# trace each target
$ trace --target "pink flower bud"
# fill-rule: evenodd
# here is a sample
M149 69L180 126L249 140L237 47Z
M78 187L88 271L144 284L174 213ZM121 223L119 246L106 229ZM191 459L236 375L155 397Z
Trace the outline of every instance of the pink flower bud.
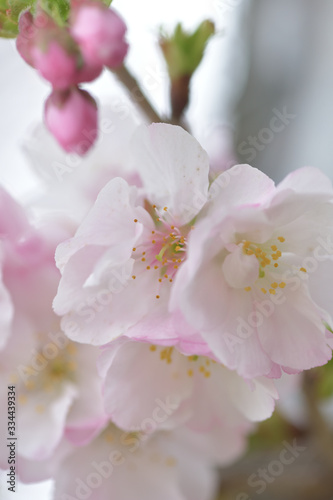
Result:
M28 10L20 16L19 25L19 34L17 38L17 49L24 60L29 64L38 70L41 75L52 84L55 89L63 90L72 86L77 85L82 82L89 82L97 78L103 70L103 64L90 64L85 62L78 46L71 36L67 29L58 27L53 21L45 12L41 11L34 17Z
M38 47L33 47L32 52L33 61L34 65L45 79L49 81L55 89L63 89L70 86L74 82L76 74L76 63L75 59L65 52L63 48L55 41L54 41L49 44L49 46L46 53Z
M45 122L47 127L66 152L74 152L83 156L92 147L97 137L97 106L95 100L91 97L89 93L78 88L74 87L65 91L54 90L45 103Z
M42 30L37 34L36 41L31 50L31 54L34 66L46 80L50 82L55 89L66 89L77 82L77 74L82 62L80 53L78 49L67 32L61 28L50 31L46 31Z
M19 17L19 33L16 40L16 46L19 53L28 65L33 65L33 62L31 54L31 49L33 45L33 41L35 33L32 14L28 11L26 11Z
M92 66L88 64L84 63L81 69L77 72L76 79L75 83L76 85L83 82L90 82L94 80L99 77L103 69L103 66Z
M127 27L124 22L114 10L108 8L101 4L97 4L87 2L83 4L74 11L72 26L71 31L73 38L77 41L86 62L90 64L98 64L105 65L111 68L121 66L128 50L128 45L124 39Z
M16 41L16 46L18 51L21 56L28 64L32 66L34 65L31 51L35 44L39 32L52 30L56 26L51 18L43 11L39 9L34 18L29 10L25 10L20 16L18 25L19 31Z

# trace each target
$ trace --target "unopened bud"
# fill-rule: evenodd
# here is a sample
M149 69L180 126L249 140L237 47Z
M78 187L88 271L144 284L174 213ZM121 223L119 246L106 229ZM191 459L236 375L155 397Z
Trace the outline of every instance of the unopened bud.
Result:
M66 152L73 152L83 156L92 146L97 138L97 107L96 103L89 93L75 87L64 91L54 90L45 103L45 122L47 127Z

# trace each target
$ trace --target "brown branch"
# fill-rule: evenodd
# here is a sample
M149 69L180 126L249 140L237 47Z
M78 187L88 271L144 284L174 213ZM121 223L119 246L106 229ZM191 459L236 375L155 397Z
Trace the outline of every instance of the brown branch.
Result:
M125 66L121 66L120 68L112 70L118 79L126 88L129 92L133 102L134 102L139 106L150 122L155 123L169 123L175 125L181 126L184 130L189 131L189 128L184 122L181 118L177 118L173 117L172 119L162 118L157 112L142 91L140 86L138 82Z
M130 94L132 99L141 109L148 119L152 122L158 123L164 121L159 115L142 91L140 86L138 82L124 65L119 68L113 70L113 72L121 83L126 87Z

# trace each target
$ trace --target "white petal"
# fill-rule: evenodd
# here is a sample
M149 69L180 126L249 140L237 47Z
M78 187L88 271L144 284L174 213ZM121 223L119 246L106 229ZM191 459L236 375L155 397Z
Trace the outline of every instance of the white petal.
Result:
M134 135L132 146L134 162L142 177L144 186L147 191L150 202L161 208L168 207L168 211L180 225L187 223L197 214L206 202L208 189L208 183L209 161L207 153L203 150L197 141L181 127L164 124L153 124L149 127L140 126Z

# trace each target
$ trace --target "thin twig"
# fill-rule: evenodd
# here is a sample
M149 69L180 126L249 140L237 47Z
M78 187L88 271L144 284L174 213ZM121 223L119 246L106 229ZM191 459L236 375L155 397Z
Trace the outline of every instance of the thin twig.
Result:
M124 65L119 68L113 70L113 72L119 80L128 90L130 94L132 99L141 109L150 121L157 123L167 121L162 119L147 98L142 91L140 86L138 82Z
M150 122L155 123L162 123L160 122L181 126L184 130L189 131L189 128L187 124L185 124L184 120L176 118L169 119L167 118L163 118L159 115L141 89L140 85L138 82L130 72L124 65L119 68L113 70L113 72L121 83L126 87L130 94L133 102L134 102L139 106Z

